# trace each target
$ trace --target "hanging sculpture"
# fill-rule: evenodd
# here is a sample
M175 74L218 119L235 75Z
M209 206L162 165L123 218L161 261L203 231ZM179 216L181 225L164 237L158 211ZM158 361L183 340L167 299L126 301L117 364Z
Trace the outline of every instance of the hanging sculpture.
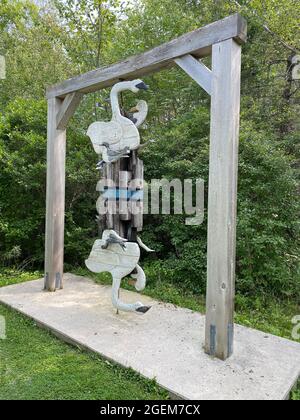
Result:
M145 114L145 101L141 101L136 105L142 107L141 112L137 107L137 113L133 115L132 120L122 115L119 105L118 94L126 90L130 90L134 93L138 93L140 89L146 90L147 86L142 80L135 80L128 82L122 82L118 83L112 88L110 96L112 112L112 120L109 122L93 122L88 129L87 134L91 139L94 149L97 154L102 154L102 161L99 166L105 163L110 163L118 161L120 158L128 156L131 150L136 150L140 144L140 136L135 122L141 124L146 117L147 113L147 106ZM142 118L139 117L142 113Z
M140 256L140 249L138 243L130 242L116 234L116 232L112 230L105 230L101 240L96 240L89 257L85 262L88 269L93 272L97 273L102 272L110 272L113 278L112 293L112 304L118 309L124 311L136 311L142 313L147 312L150 308L149 306L145 306L140 302L129 304L121 302L119 298L119 291L122 278L130 274L135 281L134 285L137 291L141 291L145 288L146 282L145 274L141 267L138 264Z
M127 112L120 108L118 94L126 90L136 93L149 87L140 79L132 81L120 82L113 86L110 96L112 111L112 118L110 122L94 122L89 127L87 133L91 140L95 151L103 159L98 163L97 168L103 170L103 180L104 186L100 191L100 196L97 202L98 219L102 224L103 229L102 238L95 241L88 259L85 262L88 269L94 273L110 272L113 278L112 293L112 304L117 310L126 311L134 311L138 313L145 313L151 308L138 301L132 304L124 303L119 298L120 285L123 278L130 275L137 291L142 291L146 284L146 275L138 263L140 256L140 247L149 252L154 252L144 245L137 233L142 230L143 220L143 162L137 157L137 150L140 146L140 136L137 128L145 121L148 111L148 107L145 101L140 100L134 108ZM105 216L100 210L104 205L106 209ZM131 212L132 201L136 211ZM114 207L115 212L110 210Z

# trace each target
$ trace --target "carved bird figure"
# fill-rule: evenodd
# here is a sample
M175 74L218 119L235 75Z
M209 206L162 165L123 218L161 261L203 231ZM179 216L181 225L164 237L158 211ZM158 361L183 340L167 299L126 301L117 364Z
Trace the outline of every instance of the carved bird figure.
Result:
M97 154L102 154L102 160L107 163L116 161L120 158L118 154L124 155L124 150L134 150L138 148L140 144L140 136L137 127L134 122L122 115L119 104L119 93L130 89L133 93L137 93L141 90L145 90L149 87L141 80L137 79L135 80L122 82L115 84L111 90L110 98L112 111L112 118L110 122L95 122L90 125L87 131L87 134L91 139L94 149ZM139 110L137 113L140 121L142 117ZM113 156L112 152L117 154Z
M136 127L140 127L144 122L146 119L148 112L148 105L146 101L142 100L139 100L135 107L131 108L129 112L132 113L132 119Z
M138 264L140 256L140 248L138 243L128 241L120 236L113 230L105 230L102 235L102 239L95 241L89 256L85 263L88 269L95 273L106 272L110 272L113 278L112 293L112 304L118 310L130 312L145 313L151 308L144 305L139 301L132 304L122 302L119 297L119 292L122 279L130 274L135 280L134 287L139 291L143 290L146 284L146 278L143 270ZM131 274L134 270L135 274ZM142 246L145 247L141 241Z

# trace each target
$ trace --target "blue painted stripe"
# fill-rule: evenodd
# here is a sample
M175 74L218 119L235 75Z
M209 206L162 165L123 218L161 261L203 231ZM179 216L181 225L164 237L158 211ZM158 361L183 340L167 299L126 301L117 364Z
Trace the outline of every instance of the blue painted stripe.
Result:
M128 200L133 200L137 201L139 200L143 200L143 190L130 190L123 188L106 188L102 194L101 194L103 198L111 200L121 200L119 199Z

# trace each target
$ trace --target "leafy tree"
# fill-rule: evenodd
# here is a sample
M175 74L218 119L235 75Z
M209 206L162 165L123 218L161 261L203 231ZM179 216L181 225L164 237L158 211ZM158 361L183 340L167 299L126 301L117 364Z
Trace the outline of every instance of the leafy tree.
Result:
M299 248L297 224L299 168L299 81L291 79L291 56L299 53L299 31L297 19L298 0L239 1L225 0L144 0L123 4L119 0L50 1L42 8L29 1L5 1L0 6L1 47L7 55L8 78L0 83L1 116L0 121L0 250L2 262L11 264L31 261L41 267L43 260L43 246L45 202L46 110L44 95L46 86L77 73L114 62L146 50L196 28L239 11L248 21L249 42L243 47L241 121L237 245L237 288L245 294L271 293L281 297L300 296L298 276ZM174 68L146 77L151 89L142 96L148 101L150 110L146 125L141 131L143 141L157 140L142 151L148 178L201 178L205 180L207 201L210 98L180 69ZM66 265L82 264L97 233L94 221L97 173L93 169L96 157L85 134L86 129L93 120L110 118L107 90L96 94L86 95L68 130L66 220ZM201 226L185 227L184 216L149 216L145 220L144 239L158 251L156 256L146 257L151 273L160 273L162 278L197 293L204 292L206 280L206 218ZM126 110L134 104L137 97L127 92L122 99ZM208 57L204 62L209 66L211 61Z
M45 199L46 189L46 102L29 99L17 98L7 106L5 117L2 118L0 128L0 151L1 161L0 184L0 252L2 261L9 260L13 250L19 249L21 260L25 260L32 265L42 266L44 255ZM73 264L82 263L90 247L90 238L96 235L95 210L96 192L94 186L97 180L97 175L89 163L93 158L93 151L85 137L71 129L68 134L66 196L66 261Z

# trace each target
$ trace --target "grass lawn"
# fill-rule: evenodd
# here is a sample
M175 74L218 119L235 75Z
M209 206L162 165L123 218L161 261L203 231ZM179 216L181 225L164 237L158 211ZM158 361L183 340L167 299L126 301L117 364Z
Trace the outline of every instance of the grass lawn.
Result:
M137 399L141 400L154 399L168 399L167 393L159 388L154 381L147 380L142 378L131 370L114 365L95 355L81 350L64 343L47 332L35 326L34 322L0 304L0 315L4 316L7 324L7 340L0 340L0 400L9 400L67 399L76 400L86 399L90 400L109 399ZM24 274L15 276L0 275L0 286L28 280L40 277L40 273Z
M47 332L36 327L33 322L0 304L0 315L6 316L7 324L7 340L0 340L0 399L143 399L168 399L167 393L160 389L154 382L142 378L130 370L113 365L95 355L70 346L60 341ZM300 314L300 307L292 302L281 303L275 300L249 299L237 295L236 304L236 322L241 324L290 339L292 327L291 320L296 314ZM184 293L170 285L158 282L147 286L147 294L155 298L203 312L205 308L203 298ZM7 285L41 277L40 273L6 273L0 273L0 287ZM110 275L92 275L84 270L77 270L77 274L87 275L102 284L110 283ZM290 398L300 401L300 384ZM124 284L126 289L132 288Z

